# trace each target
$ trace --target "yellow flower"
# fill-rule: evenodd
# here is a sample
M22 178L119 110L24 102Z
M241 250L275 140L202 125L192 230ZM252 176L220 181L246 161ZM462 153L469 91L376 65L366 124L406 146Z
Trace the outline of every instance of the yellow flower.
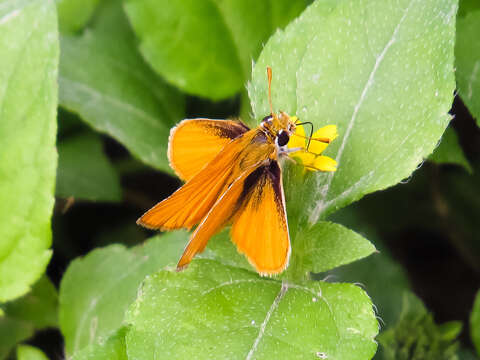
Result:
M305 135L305 131L302 125L298 125L295 132L291 137L288 144L288 148L293 149L300 149L291 153L291 156L300 159L305 168L305 169L313 171L336 171L337 164L335 160L329 157L320 154L327 148L328 144L338 136L336 125L328 125L317 130L312 136L309 144L309 138Z

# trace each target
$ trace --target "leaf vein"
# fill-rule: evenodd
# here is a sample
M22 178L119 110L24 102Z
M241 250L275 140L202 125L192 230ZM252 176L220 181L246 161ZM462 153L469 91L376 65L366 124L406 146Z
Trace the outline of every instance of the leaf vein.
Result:
M145 122L154 127L164 129L165 127L154 117L143 110L140 109L131 104L127 103L108 95L101 93L90 86L86 84L81 83L77 81L71 80L63 76L59 76L59 81L70 84L73 87L85 92L93 98L91 99L98 99L102 98L106 101L110 103L114 106L118 108L126 111L145 120Z
M224 282L202 292L202 296L206 295L211 292L223 287L227 286L240 284L243 283L259 283L264 284L266 280L254 279L245 279L233 280L231 279L230 281Z
M323 202L321 210L322 212L329 207L333 203L346 197L351 194L354 189L358 186L363 184L371 178L372 178L378 168L390 160L399 150L407 141L413 133L409 133L403 140L391 153L380 162L376 163L373 169L363 176L357 181L346 189L340 194L334 198L330 200Z
M271 316L276 309L277 309L280 302L285 295L288 289L288 285L286 282L282 282L282 285L280 290L273 302L266 315L264 320L261 325L259 332L250 350L245 359L247 360L251 360L265 332L266 326L267 326Z
M381 53L377 57L372 70L366 82L359 99L353 110L352 116L349 122L336 157L335 159L339 165L345 148L345 147L357 118L360 109L368 93L374 82L374 78L380 65L388 51L397 39L397 35L408 14L411 6L416 0L411 0L409 4L405 9L403 14L399 22L396 26L389 40L384 47ZM328 177L327 183L322 192L322 199L318 201L310 218L310 223L313 224L317 222L322 210L325 206L325 204L335 172L331 172Z
M477 60L475 63L472 73L469 79L468 86L468 98L471 99L473 94L473 83L476 79L476 77L480 69L480 60Z
M1 18L0 19L0 25L2 25L15 18L21 13L21 9L15 9Z
M311 293L313 295L316 297L320 297L325 304L326 304L329 311L332 316L337 332L337 336L341 337L339 329L336 321L334 312L329 303L323 296L321 290L317 293L311 289L303 286L294 284L290 284L289 287Z
M143 256L134 266L133 266L126 272L121 276L119 277L108 286L102 289L99 296L95 297L91 300L89 305L87 309L83 314L78 324L75 335L74 339L73 354L78 350L80 339L80 337L83 333L83 329L85 325L85 322L98 303L104 296L105 294L110 293L110 290L116 286L119 282L126 278L133 273L149 259Z

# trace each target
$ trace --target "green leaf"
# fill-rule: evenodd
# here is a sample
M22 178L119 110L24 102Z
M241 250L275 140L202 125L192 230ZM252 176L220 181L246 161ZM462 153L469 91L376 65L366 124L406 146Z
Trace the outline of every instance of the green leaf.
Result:
M409 289L409 283L406 274L402 267L391 258L386 251L381 251L380 253L362 260L334 270L332 273L334 275L333 279L339 281L360 283L368 293L376 307L378 312L378 316L382 319L386 326L391 326L398 317L401 309L401 304L402 294Z
M71 197L94 201L105 201L118 202L122 199L120 180L118 175L107 157L103 152L101 140L97 135L87 133L74 136L61 141L58 145L59 158L58 165L56 195L65 198Z
M311 210L309 203L316 189L316 178L314 173L306 173L302 165L286 162L284 166L285 175L284 179L287 211L292 250L291 261L284 277L296 281L307 278L310 272L322 272L354 261L367 256L377 250L370 242L354 232L345 228L340 225L327 222L321 222L313 226L308 223L308 216Z
M453 51L457 0L356 1L327 1L318 0L282 32L277 32L268 42L256 63L251 82L248 87L255 118L260 119L269 113L265 68L269 64L273 68L272 99L274 107L299 116L302 121L310 121L317 127L328 124L337 124L340 136L325 151L338 161L338 171L328 174L316 173L315 193L303 206L310 209L310 224L370 192L391 186L409 175L425 157L431 153L448 123L454 88Z
M438 326L439 334L442 340L453 340L461 333L462 327L462 322L458 321L452 321L445 323Z
M207 359L218 358L241 359L301 359L370 359L374 354L377 346L374 340L378 328L370 299L360 288L351 284L332 284L320 282L309 282L299 285L262 278L251 272L226 266L212 260L195 260L184 272L162 271L146 278L136 301L127 312L126 321L130 325L126 338L127 353L129 358L149 359L160 353L169 358L184 358Z
M62 33L72 33L82 29L91 17L100 0L56 0L59 22L59 28Z
M473 170L470 164L466 158L464 153L459 143L457 135L455 131L450 127L448 127L442 137L440 144L430 156L428 160L432 161L438 164L456 164L461 166L468 171L466 172L472 173Z
M400 360L404 359L413 360L434 359L457 360L456 351L457 353L458 343L454 341L460 332L462 327L462 323L453 321L440 325L435 324L432 315L428 313L422 302L412 294L404 293L402 312L396 326L383 332L379 337L379 341L382 346L385 359Z
M478 360L478 358L470 349L464 348L460 348L458 352L457 352L459 360Z
M215 260L225 265L241 268L251 271L255 271L254 269L245 256L237 251L236 247L231 240L229 227L218 234L214 236L209 240L205 251L196 256L199 258Z
M17 360L48 360L48 357L39 349L32 346L26 345L21 345L17 347Z
M286 177L284 181L287 185L285 189L290 238L292 249L290 261L285 273L281 274L282 278L297 281L302 281L309 278L310 272L323 272L368 256L376 251L375 246L363 237L339 224L323 221L311 226L302 221L302 215L305 211L305 203L312 187L309 181L315 178L306 176L304 186L298 186L298 177L303 177L304 167L285 163ZM245 256L237 252L236 247L230 240L229 231L226 230L209 240L206 250L200 257L210 259L214 259L224 264L242 268L252 271L256 270L249 264Z
M297 278L304 278L310 272L323 272L365 257L376 251L374 245L364 238L356 233L340 225L329 222L320 222L315 225L300 232L294 239L292 238L293 248L290 261L296 265L288 267L285 276L290 279L290 272L301 273L291 275ZM238 253L235 246L230 240L228 230L210 240L204 253L199 256L208 259L214 259L224 264L255 271L253 267L247 261L245 256Z
M157 77L144 62L136 50L135 40L118 2L113 2L110 6L106 6L98 17L97 22L80 37L62 36L61 42L62 50L60 62L60 104L65 108L76 113L85 121L96 130L108 134L126 146L134 155L147 164L171 173L166 154L169 129L183 117L184 103L183 97Z
M477 0L460 0L459 4L458 17L463 17L469 13L469 12L477 10L480 10L480 2Z
M478 291L476 296L472 311L470 318L470 329L472 341L477 351L477 353L480 357L480 291Z
M24 295L44 271L51 255L49 248L51 241L50 219L54 202L54 189L57 158L55 147L56 128L58 47L57 19L54 2L42 0L22 1L14 1L4 2L0 8L0 46L2 53L0 60L0 109L1 116L0 127L0 218L2 222L0 230L0 303Z
M385 231L384 227L387 222L384 218L378 218L379 208L384 209L384 204L391 200L384 197L382 203L373 207L376 216L372 223L367 215L369 210L366 198L357 203L342 209L331 216L331 220L339 223L360 233L374 243L379 252L369 257L335 269L320 276L325 277L326 275L334 281L360 283L375 305L377 314L381 319L383 324L388 327L392 325L398 319L402 305L402 296L405 291L410 290L410 286L407 275L403 267L393 259L387 248L382 243L382 238L378 234ZM401 207L396 210L401 214ZM385 192L377 194L378 198ZM408 196L405 200L411 199Z
M182 252L187 237L185 232L174 232L151 239L143 245L128 249L121 245L113 245L103 248L94 250L85 257L73 261L62 278L60 289L60 327L65 340L66 353L72 355L89 345L97 343L106 339L121 327L125 311L130 303L135 300L138 287L145 276L162 268L168 264L178 259ZM88 273L97 275L94 277L84 276Z
M35 330L33 326L29 323L27 323L6 317L2 317L0 323L0 359L5 359L10 353L14 348L16 344L21 342L33 336Z
M230 96L241 90L244 82L248 78L251 71L251 58L255 59L260 51L263 43L274 30L285 25L305 7L306 1L272 0L265 1L249 0L160 1L152 0L127 0L125 7L127 14L140 41L140 49L143 55L156 71L172 83L188 93L211 98L216 100Z
M310 228L306 229L298 234L296 238L291 240L295 245L295 250L292 254L292 262L296 262L299 268L301 263L302 272L323 272L368 256L376 251L375 246L363 237L353 231L346 228L341 225L329 222L321 221Z
M477 123L480 127L480 39L477 37L480 32L480 10L476 10L469 13L464 17L458 19L457 30L457 36L455 49L456 63L456 77L458 85L458 90L460 95L473 117L477 119Z
M32 288L31 292L24 296L12 302L9 302L1 306L5 313L5 317L13 318L19 321L28 322L32 324L36 328L40 329L48 327L56 327L58 324L57 317L58 297L56 289L49 279L44 275ZM2 319L0 319L1 324Z
M57 318L58 297L55 287L44 275L32 288L31 292L21 298L3 305L0 308L4 313L4 317L0 317L0 359L5 358L15 345L31 337L35 330L39 330L48 327L56 327L58 323Z
M102 344L98 344L90 345L78 352L74 355L73 360L101 360L105 359L112 360L128 360L126 352L125 341L126 328L122 327L115 333L111 336Z

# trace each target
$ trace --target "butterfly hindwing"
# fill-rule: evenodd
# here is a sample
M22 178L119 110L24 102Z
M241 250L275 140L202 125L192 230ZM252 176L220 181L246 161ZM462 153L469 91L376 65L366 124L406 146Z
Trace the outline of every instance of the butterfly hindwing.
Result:
M281 171L277 161L270 158L267 164L256 169L245 178L243 189L239 199L239 204L233 217L233 225L231 231L232 241L236 244L238 251L245 254L250 262L261 275L269 275L279 273L287 267L291 250L282 181Z
M246 125L239 121L232 120L192 119L186 119L181 122L171 130L168 148L168 155L171 166L180 178L186 181L190 180L195 175L221 151L226 145L239 136L250 130Z
M191 236L182 256L178 263L177 268L180 269L188 265L196 254L203 251L209 239L224 227L230 221L240 204L239 200L243 191L245 180L255 168L253 167L246 171L239 177L232 182L232 183L217 201L201 222Z

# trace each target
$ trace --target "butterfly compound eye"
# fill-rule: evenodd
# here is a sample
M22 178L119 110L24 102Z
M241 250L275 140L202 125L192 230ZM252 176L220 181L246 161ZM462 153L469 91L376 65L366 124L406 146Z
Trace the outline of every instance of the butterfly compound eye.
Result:
M262 120L262 122L271 122L272 120L272 116L270 115L265 116Z
M288 133L283 130L280 130L277 135L277 142L279 146L285 146L289 141L289 137Z

